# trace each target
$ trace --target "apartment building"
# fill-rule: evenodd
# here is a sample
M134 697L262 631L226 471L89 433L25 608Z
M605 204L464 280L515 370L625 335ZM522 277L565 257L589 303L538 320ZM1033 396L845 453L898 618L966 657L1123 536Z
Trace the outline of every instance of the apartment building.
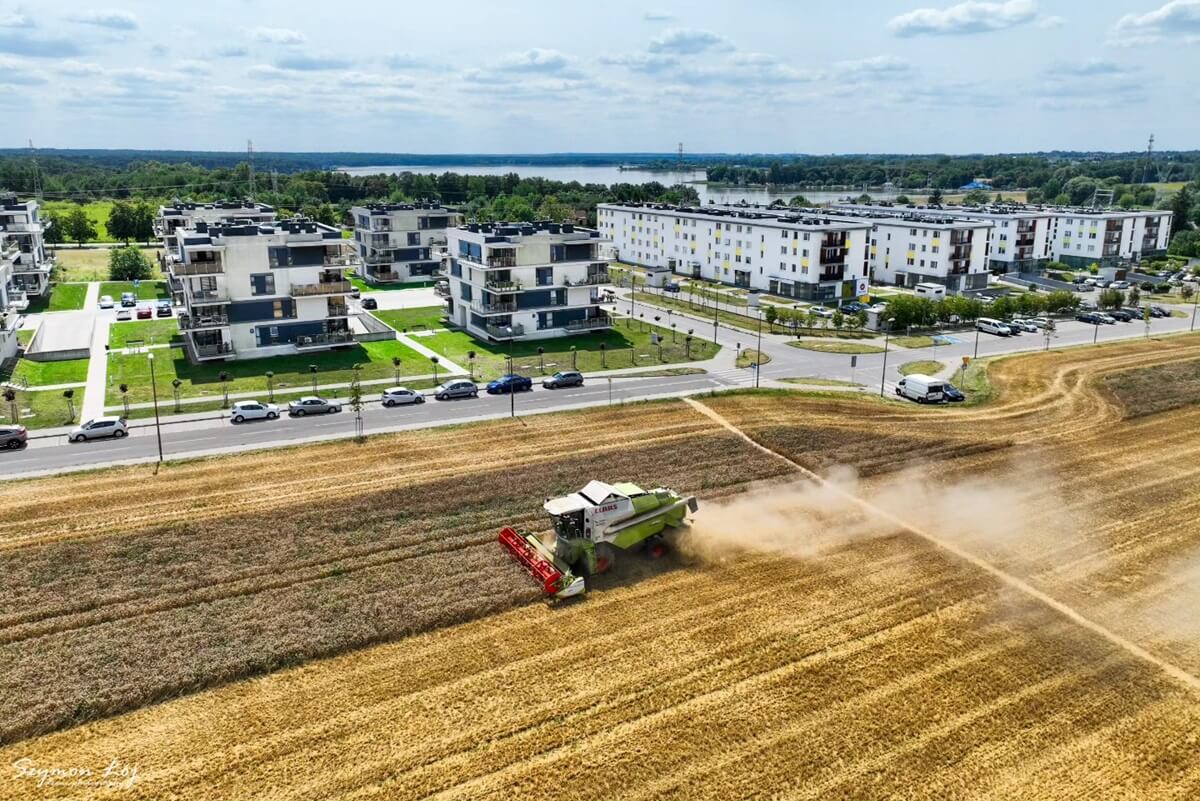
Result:
M473 223L447 231L449 259L449 296L446 301L450 321L477 337L493 340L522 340L539 339L610 328L613 321L601 304L600 288L610 282L606 262L601 259L600 248L604 241L598 230L550 222L526 223Z
M270 223L276 220L277 212L273 207L249 200L222 200L209 203L198 203L175 200L169 205L160 206L155 223L155 231L163 240L165 246L174 241L175 230L192 228L199 222L211 224L226 222L236 219L256 223Z
M15 289L12 284L14 261L20 253L19 247L15 237L0 231L0 364L16 356L19 345L16 333L21 321L20 313L27 305L24 292Z
M35 201L20 201L14 193L2 193L0 197L0 237L7 237L15 250L11 256L11 277L5 284L11 291L29 296L40 296L48 291L51 271L54 263L45 255L44 234L49 222L39 217L39 204Z
M996 272L1034 271L1050 260L1063 262L1073 267L1085 268L1096 262L1104 267L1119 267L1165 253L1169 242L1171 212L1159 210L1132 210L1050 206L1006 203L967 207L936 207L842 204L835 204L834 209L865 209L882 213L913 212L934 213L962 219L988 220L994 224L988 247L989 267Z
M339 229L302 218L266 223L239 220L215 223L198 221L190 228L175 228L173 249L177 256L168 260L167 268L172 288L185 307L178 318L189 358L195 361L259 357L326 349L353 343L346 297L353 291L343 272L354 263Z
M650 268L664 268L683 275L736 286L763 290L777 295L818 302L848 300L867 293L870 264L868 246L870 222L835 218L821 212L713 207L700 208L657 204L599 204L597 215L599 232L612 242L614 258Z
M463 224L462 215L455 210L433 203L389 204L354 206L351 211L355 226L354 235L355 244L363 266L362 276L370 283L402 283L428 281L440 274L447 243L446 230Z

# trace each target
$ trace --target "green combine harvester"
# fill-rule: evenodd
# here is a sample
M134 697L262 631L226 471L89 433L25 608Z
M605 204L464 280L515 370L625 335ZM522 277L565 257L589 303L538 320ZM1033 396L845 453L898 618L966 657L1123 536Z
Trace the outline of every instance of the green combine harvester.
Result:
M631 483L609 484L593 480L577 493L545 501L544 508L553 521L554 535L549 543L537 534L522 535L507 526L500 532L499 541L542 585L547 594L561 599L584 593L586 576L604 572L612 566L616 551L642 546L652 557L661 556L663 549L661 534L665 528L681 526L689 511L695 512L699 505L694 497L682 497L673 490L662 488L646 491Z

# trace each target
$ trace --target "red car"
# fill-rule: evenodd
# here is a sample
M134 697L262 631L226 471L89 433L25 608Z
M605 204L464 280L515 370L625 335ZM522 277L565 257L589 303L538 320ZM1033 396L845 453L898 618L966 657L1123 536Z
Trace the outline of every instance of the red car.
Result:
M152 319L153 315L153 310L149 307L139 307L137 311L137 317L139 320L144 319Z

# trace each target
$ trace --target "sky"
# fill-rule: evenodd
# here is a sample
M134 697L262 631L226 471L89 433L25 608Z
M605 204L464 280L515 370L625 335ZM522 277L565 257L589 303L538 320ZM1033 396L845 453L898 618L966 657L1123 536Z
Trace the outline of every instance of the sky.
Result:
M1160 149L1200 148L1200 0L795 0L592 2L356 0L350 4L304 0L207 0L189 4L79 0L0 1L0 107L5 110L1 147L122 148L241 150L251 138L259 151L360 151L424 153L657 152L675 151L754 153L1019 152L1041 150L1141 150L1152 132Z

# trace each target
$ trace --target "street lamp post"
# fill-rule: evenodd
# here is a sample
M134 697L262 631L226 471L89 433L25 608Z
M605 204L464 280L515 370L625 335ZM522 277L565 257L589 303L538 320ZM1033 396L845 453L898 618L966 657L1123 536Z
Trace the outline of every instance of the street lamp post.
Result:
M317 378L318 366L314 364L310 364L309 369L312 376L312 386L313 394L316 395L317 393Z
M976 333L974 349L973 359L978 359L978 351L980 334L980 330L977 324Z
M509 377L508 390L510 397L510 417L515 417L515 388L510 377L514 374L513 353L513 339L514 333L511 326L505 329L509 337L508 372Z
M1194 300L1193 303L1193 314L1189 330L1194 332L1196 323L1197 309L1197 304L1200 303L1200 291L1196 291L1193 295Z
M762 311L760 307L758 310L758 321L756 353L755 386L755 388L759 388L762 365L761 337L762 333Z
M158 453L158 461L163 463L163 450L161 434L161 428L157 397L157 392L155 378L155 361L153 353L148 353L147 356L149 362L151 375L151 382L157 441Z
M883 365L881 377L880 392L880 397L884 398L884 387L886 376L886 369L888 350L888 345L890 338L890 330L895 318L888 318L885 322L885 346L883 354Z

